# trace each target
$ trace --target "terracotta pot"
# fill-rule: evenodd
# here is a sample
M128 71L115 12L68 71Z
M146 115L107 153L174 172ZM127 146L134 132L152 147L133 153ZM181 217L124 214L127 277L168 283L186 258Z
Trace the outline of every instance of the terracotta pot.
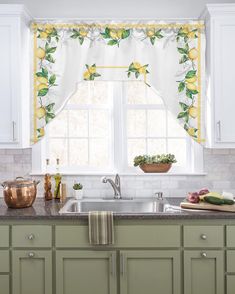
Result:
M153 164L144 164L140 165L140 168L146 173L165 173L169 171L172 165L171 163L167 164L169 163L158 163L160 164L155 163Z

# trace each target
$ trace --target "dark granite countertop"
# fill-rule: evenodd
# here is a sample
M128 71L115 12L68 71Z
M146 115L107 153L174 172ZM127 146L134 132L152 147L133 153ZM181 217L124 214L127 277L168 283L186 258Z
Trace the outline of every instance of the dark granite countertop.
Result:
M62 215L58 213L63 204L58 202L52 201L47 201L45 202L43 198L38 198L35 202L32 207L28 208L20 209L8 209L2 197L0 200L0 220L37 220L69 219L67 220L73 219L71 220L87 219L88 213L81 213L77 215ZM235 213L220 212L212 211L196 211L176 210L168 212L160 213L114 213L114 218L117 219L139 219L137 220L146 219L150 220L153 219L167 220L176 219L186 219L190 220L197 219L197 220L204 219L235 219ZM168 198L169 204L178 206L182 200L181 198Z

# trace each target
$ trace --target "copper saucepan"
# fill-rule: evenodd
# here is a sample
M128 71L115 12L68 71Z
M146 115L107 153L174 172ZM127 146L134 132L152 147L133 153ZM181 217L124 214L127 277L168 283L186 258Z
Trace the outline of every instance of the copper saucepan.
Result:
M6 203L9 208L23 208L32 206L35 200L37 192L37 185L38 185L40 181L30 180L32 179L26 179L22 177L17 177L15 180L11 181L6 181L0 184L3 186L4 199Z

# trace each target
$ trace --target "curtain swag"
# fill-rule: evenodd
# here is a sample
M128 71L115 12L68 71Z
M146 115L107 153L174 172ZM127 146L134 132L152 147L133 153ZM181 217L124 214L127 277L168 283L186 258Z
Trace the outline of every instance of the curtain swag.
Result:
M65 24L59 23L35 23L31 25L34 43L33 81L32 126L32 143L39 141L44 135L46 126L60 111L74 92L79 82L99 80L127 81L140 80L159 94L162 98L168 110L172 112L179 122L191 137L199 143L204 142L203 135L204 131L203 122L203 85L205 70L205 47L204 24L200 22L179 23L140 23L69 23Z

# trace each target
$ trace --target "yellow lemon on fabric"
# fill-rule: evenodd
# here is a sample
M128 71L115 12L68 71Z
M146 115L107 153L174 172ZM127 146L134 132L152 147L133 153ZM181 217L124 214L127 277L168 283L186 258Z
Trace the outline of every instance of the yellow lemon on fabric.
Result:
M45 30L47 34L50 34L53 30L53 25L49 24L48 24L45 26L46 30Z
M39 107L38 109L37 107L36 114L37 118L40 119L44 117L46 113L46 109L43 107Z
M37 87L37 90L40 91L42 89L48 88L48 85L46 84L41 83L41 85L40 83Z
M190 127L190 129L189 127L187 131L190 136L195 136L195 132L196 132L195 128Z
M191 78L186 78L185 82L186 81L188 83L193 83L197 81L197 76L195 76Z
M114 39L118 39L118 35L116 31L115 30L111 30L110 33L111 38Z
M89 72L92 74L96 73L96 67L95 66L91 66L90 68L89 66Z
M88 33L85 29L80 29L79 34L81 35L79 36L85 37L89 34Z
M38 130L39 136L43 137L45 135L45 131L44 128L41 128Z
M42 84L47 84L48 82L47 78L43 77L37 77L37 81Z
M147 30L146 36L147 35L149 37L153 37L155 33L154 30Z
M193 39L196 37L196 33L192 31L187 34L188 38Z
M191 106L188 111L189 115L193 118L196 118L198 114L198 110L197 107L193 106Z
M123 30L123 29L121 29L117 31L117 35L120 40L122 38Z
M48 36L49 35L45 32L40 32L40 38L42 39L46 39Z
M193 48L189 51L188 56L191 60L193 60L197 59L198 55L198 50L195 48Z
M136 69L138 69L142 67L142 65L141 64L137 62L133 62L133 67Z
M90 77L90 73L91 72L88 71L84 72L83 76L85 80L88 80Z
M39 59L43 59L44 58L46 54L44 49L40 47L39 48L38 47L36 51L36 55Z
M188 90L193 90L191 91L197 90L197 86L193 83L187 83L186 86Z
M184 28L182 28L181 31L182 33L187 34L189 33L189 29L186 27Z
M142 67L138 69L138 72L141 74L145 74L146 72L146 68L144 67Z

